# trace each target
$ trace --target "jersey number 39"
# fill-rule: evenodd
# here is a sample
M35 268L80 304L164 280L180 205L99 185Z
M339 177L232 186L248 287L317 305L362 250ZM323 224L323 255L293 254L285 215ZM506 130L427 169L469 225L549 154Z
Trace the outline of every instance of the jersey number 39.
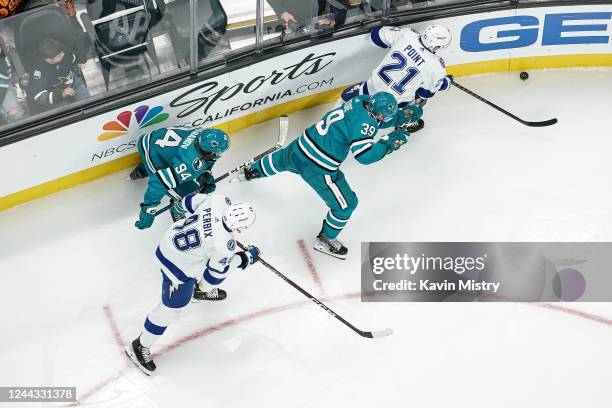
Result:
M315 126L317 131L321 136L325 136L328 132L332 124L337 121L344 119L344 113L343 109L339 108L330 112L325 118L320 120Z
M385 65L378 71L378 75L388 86L399 94L403 94L408 83L417 76L421 72L415 67L411 66L407 67L407 58L401 53L397 51L392 53L391 57L397 62ZM393 81L386 72L393 71L402 71L406 69L407 72L401 80L392 84Z

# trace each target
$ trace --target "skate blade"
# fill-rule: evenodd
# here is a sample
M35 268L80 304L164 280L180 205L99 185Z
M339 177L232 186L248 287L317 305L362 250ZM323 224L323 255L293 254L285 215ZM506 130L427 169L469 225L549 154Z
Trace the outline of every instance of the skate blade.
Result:
M334 257L338 259L345 260L347 256L345 255L338 255L323 249L316 246L313 246L313 249L324 254Z
M131 349L127 348L124 351L130 360L146 375L148 376L152 376L153 372L152 372L148 370L140 364L138 360Z

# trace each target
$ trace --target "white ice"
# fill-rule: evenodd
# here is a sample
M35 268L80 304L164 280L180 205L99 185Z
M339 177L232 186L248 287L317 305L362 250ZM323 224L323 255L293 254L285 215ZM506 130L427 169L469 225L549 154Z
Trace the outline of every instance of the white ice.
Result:
M325 212L324 204L298 177L290 173L247 184L220 184L218 190L234 199L253 202L258 212L257 224L241 239L261 247L265 259L359 327L367 330L392 327L396 333L382 340L361 339L260 265L227 278L228 299L224 302L191 304L155 346L158 374L148 379L127 360L121 348L139 334L145 317L160 296L160 275L152 253L171 220L163 215L150 230L140 231L133 227L146 183L127 181L128 170L0 213L0 386L77 386L80 404L95 407L449 407L457 408L502 407L611 407L612 303L574 303L565 306L591 313L581 316L531 305L507 303L361 303L356 295L360 289L360 241L612 241L611 136L610 129L612 70L551 70L532 72L529 81L520 81L515 73L461 78L459 82L530 121L559 117L557 126L529 129L456 89L435 98L426 110L426 128L412 136L407 145L378 164L366 167L349 158L342 168L361 202L342 236L350 250L349 260L340 261L312 251L311 246ZM220 162L216 171L226 170L272 144L278 123L274 120L232 134L233 148ZM319 119L331 104L290 115L290 137L296 137L305 126ZM322 282L316 285L296 241L305 241Z

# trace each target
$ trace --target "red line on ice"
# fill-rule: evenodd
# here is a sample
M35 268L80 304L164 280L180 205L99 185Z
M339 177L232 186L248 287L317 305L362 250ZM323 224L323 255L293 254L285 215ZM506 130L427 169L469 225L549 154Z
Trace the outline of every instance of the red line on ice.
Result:
M192 341L229 327L272 314L296 308L310 304L310 300L309 300L282 305L265 309L222 322L196 331L189 335L180 338L164 347L153 355L159 356L164 354ZM110 377L102 381L82 395L76 402L66 406L77 406L99 392L105 387L124 375L125 370L132 367L137 369L130 360L128 365L124 368ZM348 299L360 297L361 293L358 292L319 299L325 301L333 299Z
M194 340L204 337L226 328L238 325L245 322L276 313L285 311L307 305L312 302L306 299L305 301L282 305L265 309L222 322L196 331L189 335L182 337L167 345L153 355L158 356L163 355ZM559 312L593 321L607 325L612 327L612 320L601 316L554 304L546 303L521 302L524 304ZM66 406L77 406L99 392L105 387L121 377L127 369L134 367L131 361L128 365L110 377L102 381L85 393L74 403ZM109 319L114 336L123 344L119 333L110 313L110 308L105 305L105 313L112 319ZM360 297L361 293L358 292L319 299L325 301L336 299L347 299Z
M610 326L612 326L612 320L599 315L594 314L570 308L552 303L529 303L532 305L543 308L557 311L571 315L583 318L590 320Z
M103 310L111 328L112 333L116 343L120 349L123 354L124 348L124 343L117 325L116 320L115 320L111 309L108 304L103 306Z
M105 380L100 382L84 394L73 403L66 405L68 407L80 406L82 402L88 399L99 392L105 387L116 380L123 376L125 371L130 367L127 364L125 367L116 373Z
M297 242L303 257L306 263L311 276L313 280L318 287L321 293L325 293L319 274L314 264L312 257L308 251L304 241L301 239L297 241Z

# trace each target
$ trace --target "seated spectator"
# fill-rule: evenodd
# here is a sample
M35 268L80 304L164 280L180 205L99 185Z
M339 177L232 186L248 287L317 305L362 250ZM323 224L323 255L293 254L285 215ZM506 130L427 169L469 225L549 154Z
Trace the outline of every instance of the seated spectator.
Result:
M16 89L11 81L11 75L12 73L10 61L7 55L4 55L4 51L0 47L0 124L4 124L8 122L14 122L24 117L26 113L24 106L18 98Z
M41 41L38 48L41 59L32 74L32 82L29 90L35 103L39 108L47 109L87 99L90 95L83 80L79 75L80 71L77 65L77 56L72 52L68 51L64 45L54 39L46 38Z
M347 11L350 7L349 0L267 0L269 5L272 7L275 13L284 24L285 29L292 26L296 26L299 28L309 27L312 29L319 29L332 28L345 23Z

